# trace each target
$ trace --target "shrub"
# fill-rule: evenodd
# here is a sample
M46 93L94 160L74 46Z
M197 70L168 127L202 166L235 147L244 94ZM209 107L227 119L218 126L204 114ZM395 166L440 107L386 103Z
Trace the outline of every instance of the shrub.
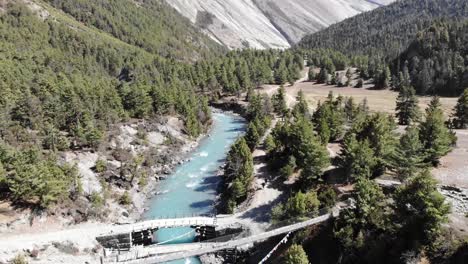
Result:
M98 159L96 162L95 167L95 171L98 173L102 173L106 171L107 169L107 162L106 160Z
M125 191L121 197L120 196L119 203L123 205L128 205L132 204L132 199L129 193L127 192L129 191Z

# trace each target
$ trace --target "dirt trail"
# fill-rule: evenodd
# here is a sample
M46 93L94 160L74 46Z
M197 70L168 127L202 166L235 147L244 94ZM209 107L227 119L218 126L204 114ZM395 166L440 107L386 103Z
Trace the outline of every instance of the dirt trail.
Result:
M267 171L266 156L266 152L262 147L258 147L253 153L254 163L254 173L255 177L253 185L254 193L248 200L239 206L237 213L230 217L229 222L237 222L249 227L254 234L263 232L269 224L271 210L281 198L283 192L278 185L278 179L274 179ZM308 73L309 69L305 68L301 73L302 78L296 81L294 85L285 87L286 91L286 101L288 108L292 108L296 103L296 95L299 90L293 88L308 79ZM265 85L260 92L266 94L271 97L278 91L280 85ZM279 120L278 118L274 118L270 127L260 141L259 146L263 145L265 139L276 125ZM290 92L294 89L295 92Z

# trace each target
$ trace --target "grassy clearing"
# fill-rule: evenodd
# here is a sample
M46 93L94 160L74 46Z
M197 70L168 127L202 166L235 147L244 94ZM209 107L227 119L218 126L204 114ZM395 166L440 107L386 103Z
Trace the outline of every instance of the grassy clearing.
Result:
M319 101L324 101L331 90L336 95L341 95L345 97L354 97L356 104L365 98L367 98L370 111L391 113L395 113L396 99L399 93L388 90L373 90L371 89L373 85L367 83L363 88L343 87L338 87L330 85L318 84L311 82L302 82L290 87L286 87L286 92L292 96L295 96L299 90L302 90L306 96L307 100L315 107ZM447 117L451 114L453 109L457 102L457 98L447 98L445 97L440 99L445 113L446 113ZM419 106L424 110L432 98L429 97L419 97Z

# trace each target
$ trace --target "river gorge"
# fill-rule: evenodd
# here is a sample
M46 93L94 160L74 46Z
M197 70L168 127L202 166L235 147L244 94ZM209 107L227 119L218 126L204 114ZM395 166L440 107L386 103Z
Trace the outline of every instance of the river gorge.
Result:
M217 187L220 180L218 173L231 146L234 142L245 130L245 123L242 118L228 113L215 112L213 115L213 124L210 135L201 140L199 147L193 151L188 159L189 161L177 167L174 173L167 178L159 187L158 194L149 203L149 209L146 213L143 218L146 219L162 218L212 214L216 213L214 207L217 195ZM161 244L190 242L194 240L195 234L190 228L178 228L176 229L163 229L156 232L155 237L155 243L161 243ZM197 258L176 261L170 263L201 263Z

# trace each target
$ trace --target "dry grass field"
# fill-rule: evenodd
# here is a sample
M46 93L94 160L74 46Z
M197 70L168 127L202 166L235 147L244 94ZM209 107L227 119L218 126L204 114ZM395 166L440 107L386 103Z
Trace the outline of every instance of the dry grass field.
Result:
M353 97L356 103L360 102L366 98L367 98L368 104L371 111L393 113L395 112L396 100L398 93L394 91L386 90L372 90L372 84L366 84L363 88L343 87L338 87L330 85L318 84L311 82L302 82L289 87L285 87L288 94L292 96L297 96L298 91L302 90L313 107L315 107L319 101L325 100L331 90L335 96L340 95L347 97ZM447 117L451 115L453 109L457 102L457 98L447 98L443 97L441 101L444 111ZM426 108L431 99L430 97L419 97L419 104L422 110Z

